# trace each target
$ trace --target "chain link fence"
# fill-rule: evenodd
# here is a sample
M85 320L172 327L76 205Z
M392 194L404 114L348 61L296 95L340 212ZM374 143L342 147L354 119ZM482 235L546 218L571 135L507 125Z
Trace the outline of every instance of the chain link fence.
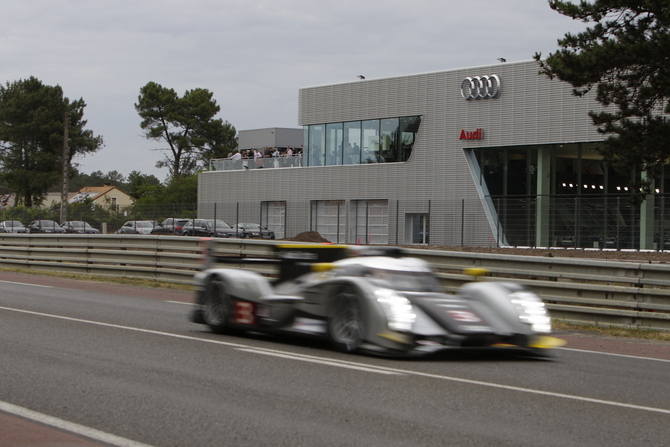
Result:
M142 220L161 222L167 218L214 218L223 220L232 226L238 223L257 223L274 230L278 240L307 231L316 231L331 242L342 243L460 246L510 246L611 249L641 249L670 250L670 196L655 194L640 206L629 204L627 195L488 196L483 203L479 199L463 200L369 200L339 200L296 202L279 201L172 204L136 205L124 208L86 204L74 204L67 207L67 220L85 221L102 232L112 234L127 221ZM36 219L60 221L60 208L29 208L18 206L0 210L0 220L15 220L27 225Z

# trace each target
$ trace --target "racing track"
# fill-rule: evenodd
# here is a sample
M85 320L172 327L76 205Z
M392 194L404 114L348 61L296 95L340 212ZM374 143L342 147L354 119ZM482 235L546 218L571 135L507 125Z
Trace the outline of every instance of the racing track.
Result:
M321 343L254 335L239 337L214 335L186 320L191 295L0 273L0 423L0 447L29 445L24 432L43 433L39 444L33 439L30 445L56 445L65 436L77 438L70 445L198 446L213 445L304 445L441 446L446 445L573 446L666 445L670 435L670 345L654 347L596 339L568 338L574 342L545 360L492 356L461 352L425 360L399 360L339 354ZM619 348L620 356L594 352ZM51 431L42 429L43 424L61 427Z

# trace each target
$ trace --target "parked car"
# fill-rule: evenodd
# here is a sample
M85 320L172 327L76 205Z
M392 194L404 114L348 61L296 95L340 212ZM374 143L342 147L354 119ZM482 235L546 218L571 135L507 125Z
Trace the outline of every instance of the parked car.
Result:
M154 221L144 221L140 220L136 221L134 220L132 221L128 221L123 224L123 226L116 231L116 234L150 234L154 228Z
M84 221L66 221L61 225L65 230L66 233L81 234L100 234L100 231L92 227L91 225Z
M239 223L233 227L237 232L239 236L238 237L246 238L250 238L275 239L274 231L270 230L263 226L255 223Z
M54 221L50 220L34 220L26 227L29 233L65 233L65 231L59 224Z
M0 233L26 233L27 231L26 227L19 221L11 220L5 221L0 221Z
M185 218L166 218L163 222L154 227L151 233L154 234L182 234L183 226L191 219Z
M182 230L183 235L191 236L212 237L236 237L236 231L224 221L217 219L193 219L185 224Z

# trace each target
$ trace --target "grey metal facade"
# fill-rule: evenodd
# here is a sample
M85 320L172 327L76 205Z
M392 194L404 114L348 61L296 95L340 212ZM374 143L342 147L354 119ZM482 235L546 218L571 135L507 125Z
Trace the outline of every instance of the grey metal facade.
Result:
M465 245L487 246L499 236L493 209L486 203L485 192L479 182L476 164L468 154L472 148L585 142L602 140L588 117L588 111L601 109L590 94L582 98L572 96L570 85L538 75L538 65L534 60L516 63L506 63L430 73L304 88L299 91L299 125L304 125L418 115L423 118L408 162L214 172L204 172L199 175L198 207L203 218L212 215L213 204L218 204L218 212L231 212L230 202L237 202L236 216L223 216L224 220L260 220L261 201L285 201L286 237L311 230L311 201L346 201L344 221L348 243L357 243L350 236L352 202L359 200L388 200L388 244L404 244L406 213L430 213L430 244L447 246L463 244L464 201L476 204L467 209L468 228ZM496 74L500 78L501 93L497 98L465 100L460 93L464 78ZM481 139L459 139L462 131L471 132L482 128Z
M239 132L238 147L241 150L268 147L272 148L277 147L299 147L302 143L302 129L284 128L266 128L262 129L245 130Z

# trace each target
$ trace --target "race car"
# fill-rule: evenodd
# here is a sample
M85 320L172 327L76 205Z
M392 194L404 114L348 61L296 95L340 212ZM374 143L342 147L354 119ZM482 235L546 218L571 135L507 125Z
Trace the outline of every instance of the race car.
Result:
M534 352L561 345L561 341L547 335L551 332L551 322L542 300L523 286L512 282L493 282L475 281L466 283L456 295L444 294L437 277L428 263L418 258L407 257L400 248L350 246L319 244L277 244L273 258L226 257L214 255L209 244L206 269L196 274L196 305L191 316L193 322L207 325L215 333L236 333L247 331L296 334L329 340L335 349L345 352L364 352L395 356L409 356L427 354L451 348L516 348ZM278 274L274 280L250 270L217 267L214 263L257 264L272 264L278 266Z

